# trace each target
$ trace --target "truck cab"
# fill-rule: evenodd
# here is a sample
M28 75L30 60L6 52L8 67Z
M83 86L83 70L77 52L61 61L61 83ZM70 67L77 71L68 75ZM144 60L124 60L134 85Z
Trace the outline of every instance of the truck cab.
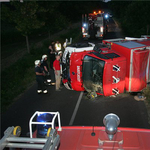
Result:
M70 56L64 55L64 60L68 58L68 64L63 64L64 68L63 69L64 78L63 79L64 84L67 88L72 89L78 91L87 91L88 93L92 93L95 95L99 94L102 95L107 96L119 94L124 92L125 80L126 62L126 58L109 49L109 48L101 44L99 44L90 49L87 50L88 47L83 48L86 50L77 50L73 52L72 52ZM79 46L78 49L80 49Z

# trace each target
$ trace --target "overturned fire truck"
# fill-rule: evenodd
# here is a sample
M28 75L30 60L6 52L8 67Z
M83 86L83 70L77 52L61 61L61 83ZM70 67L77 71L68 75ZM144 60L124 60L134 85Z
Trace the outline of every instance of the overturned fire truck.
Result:
M128 92L139 92L143 90L147 85L150 80L150 39L146 37L142 38L132 38L120 39L102 40L104 42L96 45L92 43L83 43L73 44L67 47L66 47L65 51L63 55L63 65L62 69L63 79L64 86L68 89L79 91L86 91L94 97L98 95L102 95L106 96L117 95L124 92L125 90Z

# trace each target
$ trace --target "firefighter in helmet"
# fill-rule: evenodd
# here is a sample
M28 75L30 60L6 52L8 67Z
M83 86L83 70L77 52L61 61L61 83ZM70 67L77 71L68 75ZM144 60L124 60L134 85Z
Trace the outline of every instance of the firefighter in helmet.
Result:
M60 57L60 63L62 63L62 55L63 55L62 51L59 51L58 54Z
M48 49L48 53L50 61L50 69L53 69L53 63L55 59L55 52L56 54L55 47L55 42L53 40L52 43L49 45Z
M35 63L35 68L36 80L38 84L37 92L38 94L43 92L45 95L47 92L47 90L44 83L44 78L45 74L42 68L41 69L41 64L40 60L36 60Z
M49 69L47 61L47 55L44 55L42 56L41 65L44 71L45 75L44 80L46 84L50 85L51 79L50 81L50 76Z
M43 55L41 60L41 64L44 70L45 74L48 74L49 72L49 70L47 62L47 55Z

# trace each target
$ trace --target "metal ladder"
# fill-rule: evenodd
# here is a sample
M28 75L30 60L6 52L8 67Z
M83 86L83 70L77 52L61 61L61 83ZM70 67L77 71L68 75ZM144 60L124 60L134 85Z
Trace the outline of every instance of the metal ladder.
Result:
M58 148L60 141L60 137L57 133L57 131L61 131L62 130L61 125L60 116L59 112L44 112L36 111L32 116L30 119L29 123L30 137L19 137L21 133L21 129L19 126L13 127L15 126L9 127L8 127L4 133L4 135L2 139L0 141L0 150L2 150L6 147L10 148L11 149L19 148L34 149L50 150L54 150L58 149ZM47 136L44 138L33 138L32 132L33 134L32 126L33 124L40 125L44 124L45 125L51 125L51 129L50 127L47 132ZM45 122L41 122L33 121L35 117L41 114L45 114L43 113L52 114L53 116L53 117L52 121ZM58 120L58 129L56 130L54 125L56 117Z
M4 135L2 139L0 141L0 150L3 150L5 147L10 148L20 148L35 149L50 150L54 150L58 149L58 148L60 141L60 137L57 133L56 129L51 129L49 136L50 137L44 138L34 138L22 137L18 137L18 135L20 131L18 130L15 136L14 133L15 128L12 126L13 127L8 127L4 133Z

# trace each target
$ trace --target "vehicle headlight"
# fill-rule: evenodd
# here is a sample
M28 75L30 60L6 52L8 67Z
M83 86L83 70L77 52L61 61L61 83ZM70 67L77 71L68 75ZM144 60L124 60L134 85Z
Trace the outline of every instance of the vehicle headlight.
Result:
M83 26L86 27L87 26L84 22Z
M82 28L82 33L86 32L85 31L85 28L83 26Z
M100 27L100 32L103 32L103 27Z
M105 16L106 20L108 18L108 14L106 14Z

